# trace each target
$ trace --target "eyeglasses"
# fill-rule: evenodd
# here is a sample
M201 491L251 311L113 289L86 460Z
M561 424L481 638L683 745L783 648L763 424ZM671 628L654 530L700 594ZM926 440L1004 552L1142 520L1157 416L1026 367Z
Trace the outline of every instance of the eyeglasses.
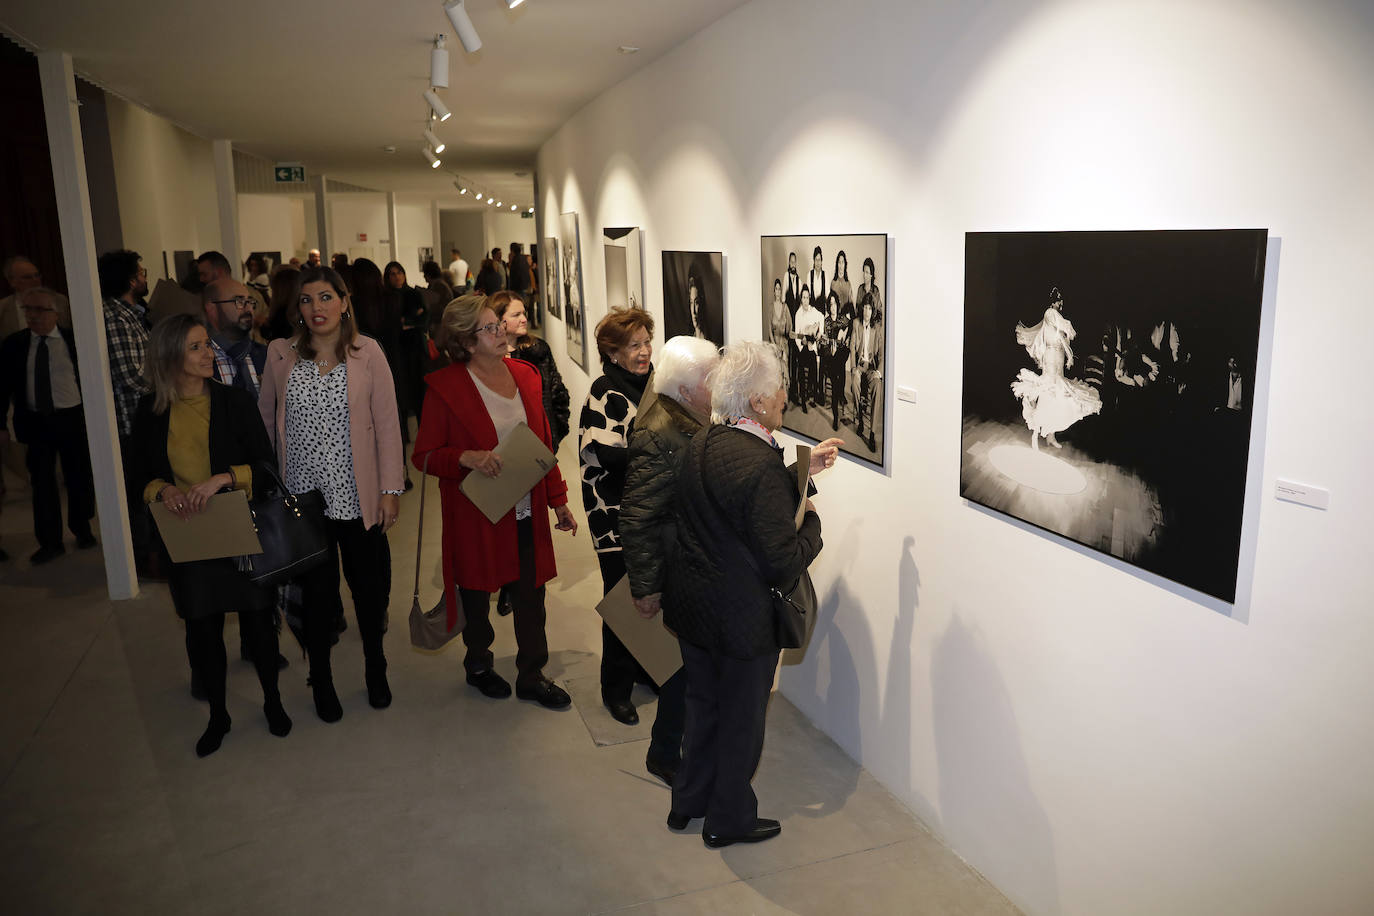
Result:
M479 333L483 332L491 335L504 334L506 329L506 323L504 319L499 321L482 326L476 329Z
M236 306L240 309L249 308L256 308L257 302L256 298L241 296L236 296L231 298L218 300L211 300L212 304L219 305L228 304L232 304Z

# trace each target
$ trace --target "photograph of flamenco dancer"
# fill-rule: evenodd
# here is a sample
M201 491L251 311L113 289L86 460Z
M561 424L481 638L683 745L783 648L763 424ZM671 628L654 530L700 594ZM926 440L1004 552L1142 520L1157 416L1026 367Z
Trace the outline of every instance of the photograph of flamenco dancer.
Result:
M724 287L723 280L724 258L721 252L662 251L662 273L665 340L677 336L692 336L712 341L718 346L724 346Z
M772 342L783 364L789 400L783 428L816 441L839 437L843 451L880 467L884 466L884 375L887 367L885 298L887 238L885 234L817 236L761 236L761 284L764 339Z
M578 214L574 212L560 214L560 223L562 235L561 264L560 262L562 300L565 307L567 339L567 352L576 364L585 369L587 364L587 345L584 331L585 319Z
M540 249L540 263L543 274L540 291L547 313L561 319L562 311L560 300L559 264L561 259L559 243L556 238L546 238Z
M960 496L1227 602L1235 601L1260 324L1267 230L1205 230L967 234Z

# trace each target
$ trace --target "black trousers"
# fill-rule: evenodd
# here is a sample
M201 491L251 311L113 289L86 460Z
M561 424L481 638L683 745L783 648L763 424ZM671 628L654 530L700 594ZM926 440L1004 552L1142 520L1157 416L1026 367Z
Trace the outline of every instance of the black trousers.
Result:
M383 645L391 583L391 561L388 539L380 525L366 527L362 519L339 520L327 519L333 557L298 579L302 592L302 614L312 682L318 684L332 677L330 654L337 632L336 623L343 613L340 585L340 566L350 589L366 661L369 666L385 665ZM275 665L276 657L274 652L269 659ZM254 654L255 663L261 657Z
M223 639L224 613L217 613L186 620L186 645L193 669L198 675L206 693L212 716L227 714L226 697L227 658ZM265 702L279 699L277 658L278 640L270 609L239 611L240 628L251 649L257 674L262 688Z
M56 472L57 460L61 460L68 498L67 528L78 537L91 535L90 522L95 513L94 487L82 407L75 407L35 417L29 436L26 462L31 482L34 531L40 547L58 547L62 546L61 501Z
M517 647L517 685L533 687L542 676L542 670L548 660L548 647L545 629L545 586L535 586L535 555L532 518L517 521L517 542L519 561L519 578L505 587L512 607L512 616ZM465 671L470 674L492 669L495 655L490 651L496 635L490 619L490 592L460 587L459 594L466 620L463 637L467 651L464 660Z
M681 760L686 721L686 697L688 676L684 666L660 686L655 720L652 726L651 739L646 758L676 768Z
M636 680L650 684L651 678L608 625L603 622L602 629L603 649L600 673L602 697L604 703L629 702ZM603 597L627 574L622 551L597 553L597 557L603 582Z
M861 432L866 426L871 436L873 432L873 413L876 399L875 394L876 380L871 370L859 370L859 403L856 413L857 431Z
M757 799L750 784L762 754L767 706L780 652L751 659L733 659L680 639L687 681L686 698L686 730L683 760L672 790L672 810L691 817L705 817L704 831L728 836L742 834L751 827L757 815Z
M139 571L143 572L160 560L161 549L149 509L143 498L142 491L148 481L137 481L138 473L134 467L134 457L137 447L130 436L120 435L120 445L125 483L132 548Z

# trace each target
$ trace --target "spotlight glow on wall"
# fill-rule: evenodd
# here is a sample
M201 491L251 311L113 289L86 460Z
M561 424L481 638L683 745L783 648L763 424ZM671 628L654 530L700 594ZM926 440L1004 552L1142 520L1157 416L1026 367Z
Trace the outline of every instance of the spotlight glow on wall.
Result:
M428 88L422 92L422 96L429 105L437 119L441 122L447 121L451 117L451 113L432 89Z
M439 154L444 152L446 148L446 144L441 140L429 129L424 129L423 135L435 153Z
M431 168L438 168L441 163L441 161L429 147L425 146L422 151L426 158L429 160Z
M449 0L444 5L445 11L456 32L461 43L468 53L476 52L482 47L482 43L465 8L464 0Z

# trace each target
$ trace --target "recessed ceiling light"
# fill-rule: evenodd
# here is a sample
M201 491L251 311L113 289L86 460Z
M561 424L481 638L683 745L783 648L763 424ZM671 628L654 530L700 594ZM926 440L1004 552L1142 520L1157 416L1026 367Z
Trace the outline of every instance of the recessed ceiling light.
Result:
M618 47L619 53L627 55L639 52L641 49L636 46L622 45Z

